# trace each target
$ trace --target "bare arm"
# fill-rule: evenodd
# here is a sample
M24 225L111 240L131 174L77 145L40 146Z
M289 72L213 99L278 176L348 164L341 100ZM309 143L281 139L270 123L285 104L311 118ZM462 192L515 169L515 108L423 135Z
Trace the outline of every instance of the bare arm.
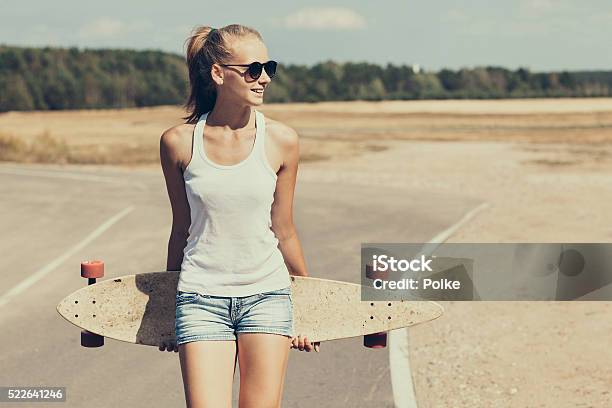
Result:
M282 126L282 133L277 136L283 152L283 163L279 171L271 214L272 228L279 241L279 248L282 253L290 274L300 276L308 276L305 262L301 246L293 220L293 200L298 168L299 154L299 139L296 131L287 126Z
M293 220L293 200L298 168L299 154L299 139L297 133L289 127L283 126L278 138L283 152L283 163L279 171L271 214L272 228L279 241L279 246L290 274L298 276L308 276L305 262L301 246ZM291 339L291 348L302 350L320 352L320 342L312 343L305 337L299 334Z
M171 128L163 133L160 139L160 158L172 211L172 227L168 244L167 271L179 271L180 269L183 257L183 251L186 245L190 223L190 209L187 199L182 171L182 163L179 157L180 141L180 134L175 128Z

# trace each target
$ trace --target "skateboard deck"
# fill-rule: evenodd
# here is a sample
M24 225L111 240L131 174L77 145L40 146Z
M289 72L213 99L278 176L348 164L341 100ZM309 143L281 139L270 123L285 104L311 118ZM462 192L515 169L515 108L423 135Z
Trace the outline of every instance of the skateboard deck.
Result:
M175 298L179 272L152 272L113 278L86 286L65 297L57 306L58 313L71 323L92 333L117 340L138 344L156 346L175 339ZM291 276L294 318L294 335L306 336L310 342L323 341L361 336L407 327L433 320L442 315L444 309L438 304L431 301L361 301L361 285L352 283L308 277Z

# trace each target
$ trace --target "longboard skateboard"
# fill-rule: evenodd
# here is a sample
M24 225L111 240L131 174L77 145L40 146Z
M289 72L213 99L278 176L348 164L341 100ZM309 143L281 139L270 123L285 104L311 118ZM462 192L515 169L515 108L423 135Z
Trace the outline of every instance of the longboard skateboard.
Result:
M175 339L175 303L179 272L152 272L118 277L95 283L104 275L104 265L100 260L81 263L81 276L89 279L89 285L78 290L65 297L57 306L58 313L71 323L85 330L81 331L81 345L95 347L103 345L104 337L136 344L156 346ZM294 334L307 337L310 342L314 342L364 336L364 345L368 347L384 347L386 343L386 331L411 326L433 320L442 315L444 309L433 301L361 301L361 285L347 282L307 277L291 276L294 318Z

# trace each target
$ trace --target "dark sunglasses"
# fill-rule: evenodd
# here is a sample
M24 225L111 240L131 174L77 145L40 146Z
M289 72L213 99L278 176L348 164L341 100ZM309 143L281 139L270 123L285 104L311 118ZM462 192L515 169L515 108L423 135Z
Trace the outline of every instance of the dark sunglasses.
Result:
M244 67L248 67L247 71L252 79L256 80L256 79L260 78L263 68L271 79L276 74L277 62L275 61L271 60L264 63L256 62L249 64L219 64L225 67L235 66Z

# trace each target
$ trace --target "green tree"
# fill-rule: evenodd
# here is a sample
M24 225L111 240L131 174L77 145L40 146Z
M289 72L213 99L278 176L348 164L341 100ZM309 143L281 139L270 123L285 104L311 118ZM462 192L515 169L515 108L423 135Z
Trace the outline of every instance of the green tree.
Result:
M12 110L32 110L35 106L27 86L25 82L21 76L12 73L10 76L3 76L0 80L0 89L3 89L0 93L0 107L10 106Z

